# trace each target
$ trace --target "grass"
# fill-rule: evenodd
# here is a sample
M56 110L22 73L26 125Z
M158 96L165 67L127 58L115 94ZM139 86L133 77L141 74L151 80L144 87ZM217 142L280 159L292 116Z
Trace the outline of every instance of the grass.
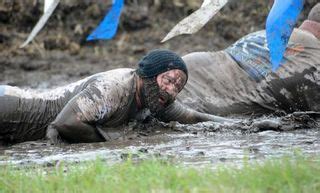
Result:
M116 192L188 192L218 192L216 193L231 192L239 193L264 192L268 193L279 192L288 192L293 193L297 192L316 193L320 192L320 166L319 162L313 161L300 157L298 158L284 158L276 160L270 160L260 164L257 163L253 164L246 163L242 168L226 167L220 167L216 170L206 169L197 169L174 164L158 160L150 160L137 164L129 161L111 166L107 166L103 161L96 161L78 165L69 166L68 171L64 171L64 166L56 168L16 169L9 166L5 168L1 168L0 175L0 192L40 193L47 192L72 193L91 192L95 193Z

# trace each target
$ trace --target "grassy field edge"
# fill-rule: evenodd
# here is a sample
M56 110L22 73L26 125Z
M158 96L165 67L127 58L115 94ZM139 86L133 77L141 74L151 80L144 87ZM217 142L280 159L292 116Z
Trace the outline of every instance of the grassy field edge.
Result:
M129 160L123 163L112 165L108 165L101 160L94 161L83 164L69 166L68 169L62 164L56 167L48 168L39 167L31 169L29 168L17 169L10 166L1 169L0 174L0 192L28 192L32 193L43 192L93 192L97 193L102 192L220 192L244 192L248 193L255 192L303 192L312 193L320 192L320 165L318 159L305 158L300 156L293 158L284 157L280 159L267 160L262 163L245 163L242 167L238 168L229 166L225 167L221 165L217 169L186 167L179 164L160 160L149 160L143 161L137 164Z

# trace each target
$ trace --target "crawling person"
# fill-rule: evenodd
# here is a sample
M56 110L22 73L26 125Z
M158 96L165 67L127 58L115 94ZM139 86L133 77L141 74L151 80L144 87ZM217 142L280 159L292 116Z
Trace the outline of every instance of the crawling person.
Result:
M308 16L308 19L304 21L300 27L295 29L290 39L281 67L272 73L272 67L269 56L269 51L267 47L266 33L264 30L247 35L226 49L218 52L196 52L185 55L183 59L187 65L189 73L189 77L188 82L183 90L177 98L176 102L167 108L175 112L177 103L201 112L217 115L264 115L273 113L278 111L288 113L299 111L320 111L320 6L320 2L313 7ZM185 116L184 111L180 108L173 117L163 117L168 120Z
M188 73L185 63L179 55L167 50L153 50L140 60L138 69L122 68L96 74L79 81L66 86L43 92L38 92L35 90L24 90L16 87L6 86L0 86L0 142L3 144L9 144L33 140L43 139L47 136L51 141L56 142L59 137L68 142L98 142L112 139L108 132L108 129L120 127L129 122L129 120L138 119L141 112L151 112L151 116L160 117L160 113L168 113L167 116L174 116L164 110L169 105L174 102L177 95L183 88L187 81ZM180 116L178 121L185 123L193 123L201 121L226 121L226 119L193 111L189 109L183 118Z

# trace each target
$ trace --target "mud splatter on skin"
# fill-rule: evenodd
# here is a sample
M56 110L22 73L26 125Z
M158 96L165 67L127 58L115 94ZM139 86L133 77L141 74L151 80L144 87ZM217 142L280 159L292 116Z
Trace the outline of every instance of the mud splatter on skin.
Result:
M143 79L143 102L144 102L146 106L154 116L158 114L158 113L162 111L170 104L174 101L174 99L171 95L164 91L160 89L160 88L155 78L151 78L149 79ZM165 104L164 105L160 103L159 98L161 97L165 102Z

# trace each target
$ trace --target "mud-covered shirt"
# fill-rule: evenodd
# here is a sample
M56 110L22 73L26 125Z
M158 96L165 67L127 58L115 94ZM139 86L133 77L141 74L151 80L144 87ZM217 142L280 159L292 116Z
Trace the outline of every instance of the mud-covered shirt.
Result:
M93 126L112 127L116 127L127 122L131 118L135 117L135 112L129 111L132 106L136 87L135 79L136 75L133 69L123 69L125 68L99 73L68 85L46 91L29 90L8 86L0 86L0 141L17 142L40 139L45 136L47 126L53 121L59 118L60 113L67 110L76 113L78 119L83 122ZM60 116L69 116L65 114Z
M188 67L189 77L188 81L184 89L178 97L178 101L201 112L223 115L238 114L246 114L259 113L263 114L280 110L289 111L300 111L311 110L320 111L320 42L315 36L308 32L299 29L295 29L289 41L289 46L286 51L282 65L274 72L271 71L271 65L269 57L269 51L266 45L265 31L249 34L225 50L217 52L199 52L191 53L183 57Z

